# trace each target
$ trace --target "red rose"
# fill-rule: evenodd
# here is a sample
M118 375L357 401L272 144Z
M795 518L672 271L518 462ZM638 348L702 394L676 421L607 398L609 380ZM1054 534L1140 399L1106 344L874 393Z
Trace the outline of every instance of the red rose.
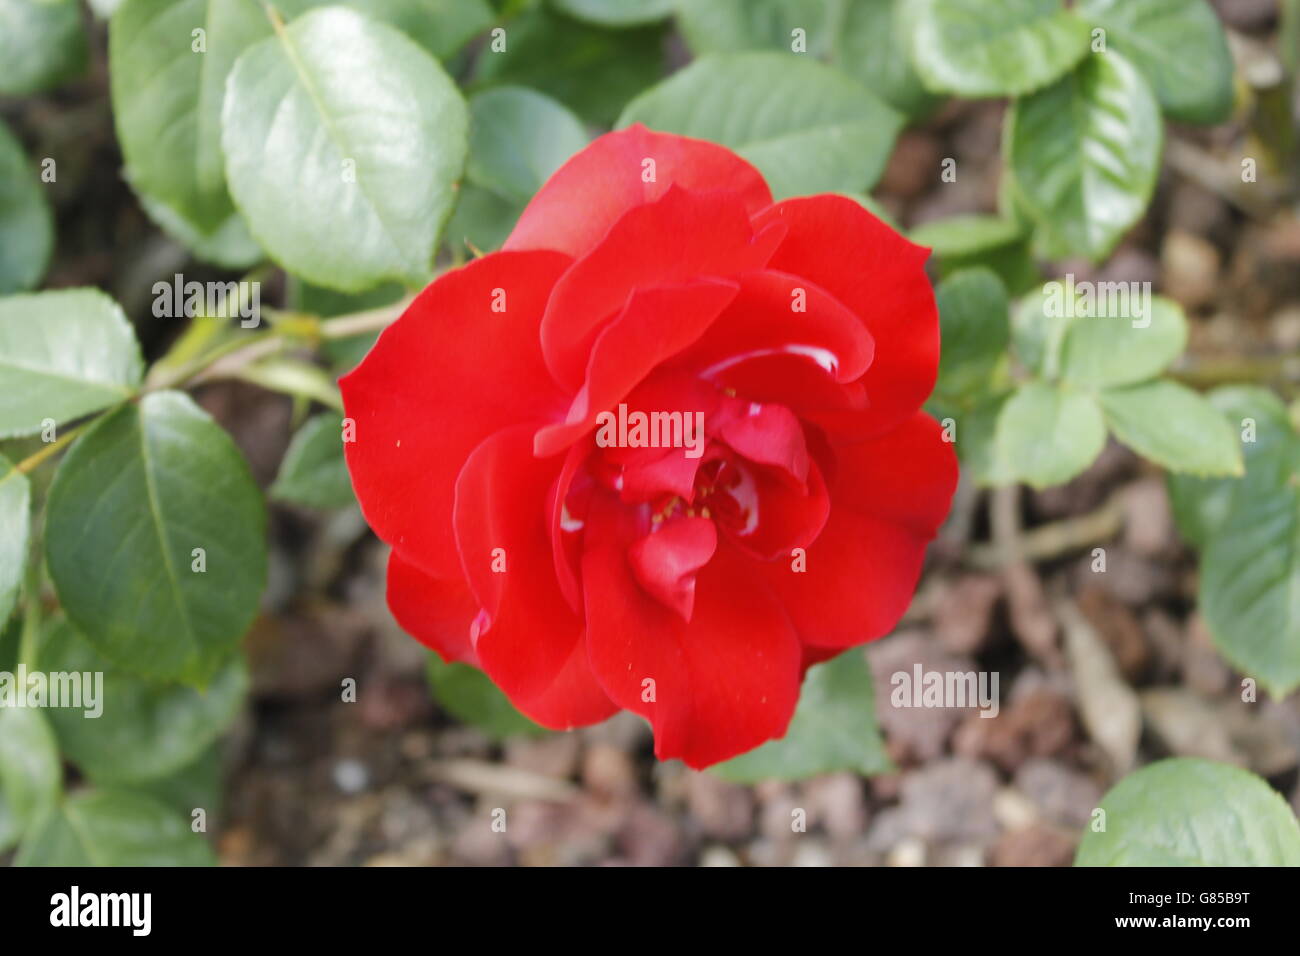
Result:
M807 666L891 631L913 594L926 546L948 511L958 469L935 421L919 410L935 383L939 346L936 305L923 266L929 250L913 245L849 199L824 194L775 203L757 171L723 147L637 127L603 136L561 168L530 203L503 249L444 275L424 290L341 385L356 439L346 447L349 469L367 521L392 548L387 599L400 625L445 658L479 666L532 719L554 729L589 724L627 708L653 723L657 755L702 768L784 734Z

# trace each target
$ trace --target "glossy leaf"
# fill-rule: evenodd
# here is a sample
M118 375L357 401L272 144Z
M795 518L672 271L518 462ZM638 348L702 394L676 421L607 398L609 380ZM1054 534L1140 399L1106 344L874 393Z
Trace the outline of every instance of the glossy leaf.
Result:
M7 620L15 605L28 557L31 499L30 484L26 476L17 470L14 464L0 455L0 628ZM0 661L0 670L4 669Z
M16 866L55 866L76 867L99 866L205 866L215 864L215 857L202 836L191 831L190 822L153 797L124 790L89 790L67 797L24 841L15 860Z
M1151 197L1159 167L1163 130L1158 105L1145 80L1119 53L1089 55L1077 69L1049 87L1016 102L1008 115L1007 160L1017 191L1040 227L1040 233L1053 259L1075 255L1101 261L1142 215Z
M493 12L486 0L343 0L345 5L403 32L441 62L459 50L470 38L490 27L494 18ZM323 5L331 0L306 0L314 6Z
M86 64L87 46L80 5L74 0L0 0L0 95L24 95L47 89L82 72Z
M1089 395L1045 382L1033 381L1019 387L1003 407L998 417L995 435L995 452L1000 466L1011 470L1016 477L1038 488L1064 483L1083 471L1095 460L1105 444L1106 429L1098 403Z
M141 194L152 200L151 214L160 210L180 220L195 235L211 235L235 213L226 189L220 138L220 120L226 80L236 59L248 46L271 34L271 24L262 6L253 0L125 0L111 19L109 50L113 113L126 164L126 177Z
M587 144L588 138L581 121L558 102L533 90L517 87L496 87L476 94L469 102L471 120L470 151L466 174L470 181L518 204L521 209L563 163Z
M1213 397L1233 437L1254 438L1241 444L1245 458L1245 475L1239 480L1210 486L1196 513L1203 547L1200 586L1200 606L1217 648L1245 675L1254 679L1279 697L1300 686L1300 562L1300 437L1279 402L1262 389L1221 390ZM1186 501L1173 498L1182 525L1186 524Z
M478 55L476 85L514 85L532 88L559 100L588 122L604 126L611 125L628 102L664 74L663 27L659 24L626 29L607 29L554 13L544 4L537 4L508 22L499 35L490 41Z
M967 215L932 221L919 225L912 230L909 237L915 243L931 248L937 257L965 257L1010 245L1025 238L1023 225L1014 221L986 215Z
M580 20L598 25L616 28L640 25L664 20L673 12L674 0L553 0L556 7L566 14Z
M128 399L141 379L142 361L132 328L115 302L96 289L72 289L0 298L0 437L29 434L40 431L46 418L60 424Z
M110 24L110 71L115 120L127 165L127 174L152 218L201 258L229 268L242 268L258 259L257 247L236 215L226 186L221 141L222 110L228 76L238 57L253 44L273 35L273 25L262 2L253 0L126 0ZM449 55L492 21L485 0L353 0L345 5L403 32L437 57ZM274 7L289 19L325 2L321 0L278 0Z
M186 396L176 392L155 392L103 419L77 440L62 463L50 491L45 537L48 568L68 617L102 655L123 669L144 676L206 686L230 656L254 616L267 573L264 505L246 464L227 434Z
M60 619L49 626L39 649L39 664L44 671L103 675L102 694L96 706L100 716L88 716L85 709L50 709L49 717L64 753L79 769L100 784L127 784L163 778L194 762L233 721L248 691L248 671L242 656L230 657L203 692L183 685L144 680L115 669L66 620Z
M1002 410L1013 393L1000 391L993 394L979 397L969 408L954 415L956 426L956 438L955 447L964 468L977 485L986 487L1010 484L1016 480L1014 467L1000 458L996 441L998 423Z
M905 18L906 0L683 0L678 3L679 26L693 52L700 54L769 49L831 62L903 114L916 117L930 110L939 100L923 88L911 61Z
M1075 319L1070 324L1063 343L1061 375L1067 381L1084 388L1104 388L1144 382L1165 370L1184 350L1187 340L1187 323L1180 306L1171 300L1160 297L1148 297L1144 306L1139 295L1129 308L1102 307L1106 315L1091 315Z
M1184 386L1168 380L1158 380L1143 384L1101 391L1100 399L1109 426L1119 440L1144 457L1170 470L1208 476L1242 474L1242 458L1236 437L1218 412L1202 397Z
M1300 866L1300 826L1284 799L1259 777L1238 768L1201 759L1182 758L1159 761L1127 776L1106 794L1100 805L1105 814L1105 831L1085 830L1075 860L1075 866L1133 866L1156 867L1187 866Z
M456 87L430 55L399 31L344 8L328 7L310 12L243 52L230 74L222 116L222 141L230 190L254 237L282 265L312 282L354 292L391 277L417 286L428 279L435 242L450 212L466 155L467 111Z
M1225 386L1208 393L1205 397L1226 419L1231 430L1241 438L1245 474L1241 477L1205 478L1169 472L1167 480L1173 512L1182 536L1199 549L1203 549L1212 535L1227 519L1236 489L1262 480L1261 491L1265 492L1271 480L1270 463L1283 459L1295 436L1286 408L1273 393L1264 388L1249 386ZM1255 467L1257 457L1262 464Z
M992 270L1001 280L1011 295L1018 296L1041 284L1041 273L1030 252L1029 230L1026 225L1015 220L992 216L970 215L924 223L911 231L910 238L918 244L932 248L937 273L943 278L964 269L982 267Z
M453 248L467 248L485 253L499 249L515 226L522 211L520 205L489 190L470 183L461 188L456 209L446 229L446 238Z
M53 217L38 173L29 161L20 144L4 124L0 121L0 296L32 288L38 284L47 267L53 246Z
M341 415L319 414L307 421L295 434L287 450L278 475L270 490L270 495L277 500L312 508L327 509L344 507L355 500L343 453Z
M265 258L265 253L249 233L247 225L238 211L232 211L228 218L214 230L208 233L201 232L190 222L160 201L140 192L139 197L142 206L151 219L166 233L191 252L198 260L232 270L246 270Z
M1091 26L1105 29L1107 48L1119 50L1147 77L1164 111L1173 119L1195 123L1220 123L1229 117L1233 103L1233 62L1219 18L1206 0L1080 0L1075 12Z
M768 779L793 780L836 771L852 771L867 776L892 770L875 717L873 684L869 666L861 649L852 649L835 658L810 668L805 678L798 705L785 736L710 768L710 772L734 782L750 783Z
M222 757L220 743L208 748L194 761L164 777L153 779L137 785L133 788L158 800L192 822L194 809L203 809L210 821L222 808Z
M41 709L0 706L0 854L11 847L21 838L25 831L57 802L61 786L62 770L55 737Z
M995 367L1000 361L1010 338L1009 307L1005 288L995 274L986 269L971 269L955 273L941 283L935 292L940 316L941 355L937 391L947 395L967 395L988 388Z
M728 146L755 165L765 176L776 198L829 191L856 191L870 188L880 175L902 121L900 116L849 77L814 61L772 52L709 55L700 59L629 103L618 126L640 122L651 128L709 140Z
M1058 0L916 0L912 13L912 51L917 70L926 86L933 91L972 97L1020 96L1042 87L1065 74L1086 55L1089 43L1088 27Z

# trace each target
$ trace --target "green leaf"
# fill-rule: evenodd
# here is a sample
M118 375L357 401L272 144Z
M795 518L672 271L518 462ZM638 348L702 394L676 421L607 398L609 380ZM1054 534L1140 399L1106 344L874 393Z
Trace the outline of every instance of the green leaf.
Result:
M6 623L0 624L0 670L13 671L16 667L20 652L23 624L23 617L19 615L12 615Z
M64 618L51 624L39 649L39 665L47 672L103 675L94 706L80 709L50 709L49 716L65 756L99 784L130 784L165 777L195 761L234 719L246 696L249 682L247 667L241 655L231 656L203 692L183 685L147 681L114 669Z
M508 84L533 88L559 100L587 121L604 127L612 124L628 101L660 77L664 71L663 26L656 25L614 30L599 27L553 13L539 3L509 22L499 38L505 45L503 50L492 41L478 54L476 84L480 86Z
M457 662L445 663L435 653L429 656L427 675L436 700L448 713L498 739L520 734L534 736L543 734L547 731L523 715L483 672L471 666Z
M235 212L226 189L220 140L220 120L226 80L237 57L250 45L271 34L271 24L257 0L178 0L166 4L156 0L125 0L110 21L109 54L113 114L126 165L126 176L138 193L152 201L145 206L161 225L176 227L178 219L186 231L201 236L214 234Z
M673 11L674 0L553 0L556 7L564 13L577 19L601 26L617 28L641 25L666 19Z
M1000 460L996 453L995 437L998 418L1011 393L1006 387L1004 375L1000 375L984 392L969 396L952 397L936 393L926 404L925 409L947 429L951 423L955 449L958 454L965 474L981 487L1010 484L1016 480L1015 473Z
M1257 776L1238 768L1201 759L1181 758L1160 761L1128 775L1106 794L1100 804L1105 813L1106 829L1102 832L1086 829L1075 858L1075 866L1134 866L1157 867L1186 866L1300 866L1300 825L1282 797Z
M187 819L193 820L192 814L195 809L204 809L209 820L218 813L222 805L222 762L220 744L214 744L206 749L196 760L164 777L150 780L139 785L134 789L158 800Z
M21 145L4 124L0 121L0 295L6 295L36 286L46 270L53 247L54 229L52 213L42 186Z
M957 428L955 445L962 463L970 476L979 486L986 487L1005 485L1015 482L1015 469L998 457L996 438L998 421L1003 408L1011 396L1011 392L1002 392L979 399L968 411L955 416Z
M1142 296L1134 295L1131 308L1102 308L1100 314L1077 318L1068 326L1063 345L1061 374L1063 379L1084 388L1105 388L1143 382L1159 374L1182 353L1187 341L1187 324L1180 305L1162 297L1145 297L1146 307L1141 304ZM1097 283L1098 295L1105 294L1101 286L1111 285L1121 288L1122 300L1130 299L1125 283Z
M522 210L520 205L489 190L470 183L462 187L456 209L446 229L447 242L454 247L462 243L471 248L485 253L497 250L504 243L517 222Z
M983 267L992 270L1003 282L1012 295L1018 296L1041 283L1040 272L1030 252L1028 230L1025 224L1015 220L992 216L970 215L924 223L910 232L912 242L931 248L936 258L938 275L943 278L968 268Z
M82 72L86 66L87 46L80 7L74 0L0 0L0 75L0 95L24 95L50 88Z
M1026 233L1023 225L1015 221L987 215L967 215L929 222L919 225L910 232L909 238L917 244L931 248L936 256L947 257L964 257L1011 245L1024 239Z
M344 507L355 500L343 453L341 416L334 414L322 414L309 419L295 434L287 450L278 475L270 490L271 497L277 500L312 508L327 509Z
M470 39L490 26L494 19L492 11L486 0L346 0L345 5L403 32L442 62L460 49ZM310 0L314 6L329 0Z
M528 201L561 164L587 144L587 135L581 121L556 100L524 87L493 87L473 95L470 101L471 122L470 153L466 174L467 182L460 191L457 205L445 233L453 249L463 243L480 253L498 249L509 235Z
M677 0L678 27L695 56L758 50L776 50L792 54L796 30L803 30L807 52L795 54L821 60L830 59L836 39L836 27L844 12L842 0ZM875 0L869 0L866 5L875 6Z
M15 860L16 866L206 866L215 864L214 854L202 837L192 832L188 821L154 798L140 793L114 790L90 790L68 797L24 841Z
M1106 429L1098 403L1090 395L1043 382L1035 381L1020 386L1003 407L998 417L995 434L995 452L1000 466L1008 469L1020 479L1038 488L1064 483L1085 470L1100 453L1105 443Z
M1279 700L1300 685L1300 603L1300 502L1295 483L1300 481L1300 464L1294 451L1289 483L1276 488L1270 497L1251 501L1234 498L1235 507L1212 537L1204 553L1201 586L1201 607L1216 646L1239 671L1256 679Z
M247 225L238 211L232 211L227 219L212 232L204 233L164 203L144 193L139 193L138 197L146 213L163 231L187 249L199 260L232 270L245 270L265 259L265 253L249 233Z
M1264 388L1248 386L1223 386L1207 394L1206 398L1226 419L1231 430L1243 438L1241 443L1245 473L1243 478L1202 478L1186 474L1168 473L1167 480L1174 517L1183 536L1198 549L1204 549L1210 537L1227 520L1236 488L1252 486L1262 478L1263 487L1245 492L1248 496L1268 492L1267 487L1273 480L1275 463L1284 459L1294 439L1294 432L1286 408L1273 393Z
M1120 51L1146 76L1167 116L1183 122L1212 124L1224 121L1230 116L1234 99L1232 59L1219 18L1206 0L1079 0L1077 15L1091 26L1105 29L1107 47Z
M639 121L652 128L714 141L734 150L761 170L777 198L820 192L857 191L870 188L880 176L902 122L901 117L854 80L813 60L783 54L761 52L711 55L698 60L632 101L619 119L620 128Z
M227 190L221 145L223 105L227 79L238 57L253 44L273 35L272 23L259 0L125 0L110 25L110 71L114 115L127 166L127 175L151 217L201 258L229 268L242 268L260 258L260 252L237 215ZM447 56L490 23L491 14L483 0L354 0L346 5L402 31L437 57ZM274 5L289 18L321 4L322 0L280 0Z
M1279 698L1300 685L1300 552L1300 438L1279 402L1261 389L1222 390L1213 397L1232 435L1249 437L1253 425L1254 442L1243 442L1246 469L1244 478L1212 489L1199 514L1203 551L1200 590L1200 605L1217 648L1245 675L1253 677Z
M1016 357L1026 370L1049 380L1059 378L1064 338L1073 319L1071 311L1057 307L1057 297L1052 294L1053 283L1047 283L1026 295L1012 315L1012 341Z
M182 393L154 392L104 418L76 441L61 464L50 491L45 536L48 568L68 617L103 656L127 671L149 677L206 685L232 653L255 614L267 574L266 521L262 497L240 453L226 433Z
M914 65L911 52L911 24L906 11L911 0L850 0L842 9L842 19L832 33L832 62L905 116L916 118L931 112L941 99L925 89Z
M912 12L912 56L923 83L933 91L972 97L1019 96L1040 88L1066 73L1086 55L1090 44L1087 25L1068 11L1059 0L916 0Z
M31 494L29 480L7 459L0 455L0 627L6 622L14 607L27 562L30 531ZM0 670L4 669L0 661Z
M865 87L907 116L916 117L928 112L939 100L924 89L911 63L903 0L730 0L678 0L679 27L695 55L768 49L826 60L863 83ZM806 45L803 54L794 49L797 36Z
M1051 86L1016 102L1008 114L1006 158L1018 193L1037 222L1052 259L1080 255L1098 261L1106 257L1125 232L1140 219L1152 195L1159 166L1163 133L1158 106L1145 80L1119 53L1090 55L1077 69Z
M21 838L24 832L57 802L61 786L62 770L55 737L41 710L6 706L0 708L0 852L4 852Z
M1206 476L1242 474L1242 458L1236 437L1219 413L1201 396L1184 386L1168 380L1157 380L1145 384L1104 390L1099 394L1107 423L1118 439L1142 456L1170 470Z
M95 289L72 289L0 298L0 437L30 434L42 429L45 418L60 424L125 400L132 395L142 373L142 360L131 326L114 300Z
M942 349L936 390L947 395L965 395L988 389L994 371L1010 338L1009 305L1005 288L995 274L987 269L977 268L954 273L937 287L936 295L939 311Z
M795 714L784 737L766 743L756 749L710 768L711 772L732 782L751 783L767 779L794 780L831 772L846 770L869 776L893 770L876 723L872 679L866 658L860 649L854 649L813 667L807 673Z
M521 209L564 162L587 145L588 138L581 121L558 102L533 90L516 87L496 87L473 95L469 104L471 121L470 152L466 175L470 181L518 204Z
M353 292L391 277L417 286L428 279L435 242L451 210L467 147L467 109L454 84L426 52L400 32L342 7L326 7L309 13L244 51L229 75L223 109L222 138L229 188L253 235L279 263L312 282Z

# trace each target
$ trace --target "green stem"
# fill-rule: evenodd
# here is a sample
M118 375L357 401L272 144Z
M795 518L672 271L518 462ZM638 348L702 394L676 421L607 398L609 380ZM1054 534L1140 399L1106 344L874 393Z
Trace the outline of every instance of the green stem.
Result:
M41 563L39 554L31 555L26 572L24 588L25 596L25 605L18 660L19 665L29 671L36 669L41 617Z
M91 422L87 422L67 431L53 442L48 443L45 447L19 462L15 467L17 471L23 474L28 474L50 457L55 454L78 436Z

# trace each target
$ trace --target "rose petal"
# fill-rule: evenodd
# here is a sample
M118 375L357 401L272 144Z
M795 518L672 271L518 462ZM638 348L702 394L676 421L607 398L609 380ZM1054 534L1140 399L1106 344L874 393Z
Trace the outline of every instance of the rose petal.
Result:
M596 337L607 322L622 310L634 290L675 284L712 277L726 278L764 266L782 236L785 227L778 223L758 234L752 229L742 199L730 192L689 192L673 186L658 200L631 209L611 227L607 235L558 280L542 321L541 338L544 357L556 380L576 390L582 383Z
M782 469L802 486L807 480L810 461L802 425L791 411L779 404L743 403L745 413L729 419L720 425L719 435L726 444L749 461Z
M734 153L713 143L649 130L639 123L626 129L605 134L567 161L542 187L527 206L504 246L505 250L552 249L577 257L590 251L628 209L659 199L672 184L687 189L716 189L722 186L737 193L749 216L772 204L771 194L758 171ZM646 161L654 160L653 177Z
M712 521L702 518L680 516L652 526L650 533L637 540L628 550L628 559L635 578L647 592L680 615L683 620L690 621L695 600L696 574L713 556L717 545L716 529Z
M354 488L367 521L380 538L402 551L404 558L439 578L458 578L461 570L450 523L455 481L470 452L490 433L518 422L560 420L570 399L551 380L541 357L537 330L548 294L569 259L550 251L490 254L438 279L418 296L404 314L383 332L363 362L340 382L346 413L355 423L355 441L344 444ZM506 312L493 311L493 303L502 301L495 290L503 290Z
M565 423L542 428L535 437L535 453L543 456L557 453L595 427L597 413L611 409L663 361L694 342L737 294L737 283L715 279L700 279L676 285L634 291L620 315L603 328L596 338L587 363L586 380L569 409Z
M478 660L470 639L470 627L479 611L479 603L459 577L453 580L433 578L393 550L390 555L387 576L387 603L398 624L411 636L436 652L446 662L457 661L477 666Z
M786 200L755 216L755 229L783 222L790 229L768 267L801 276L823 288L860 317L875 340L875 359L863 377L870 408L861 417L865 434L878 434L907 419L929 396L936 380L939 354L938 317L932 287L922 268L930 250L914 245L850 199L830 194Z
M615 703L648 719L654 727L656 754L660 760L679 757L692 767L701 768L742 753L784 733L796 705L801 674L801 648L781 607L766 590L754 587L755 566L723 541L712 560L698 572L694 611L690 623L649 595L637 582L626 553L627 543L641 532L614 495L597 495L589 514L583 568L590 661L599 681Z
M740 292L696 344L686 350L673 366L694 368L710 379L735 364L762 355L796 355L816 363L841 383L859 379L873 362L874 340L859 318L830 294L802 276L766 269L739 276ZM804 311L794 311L801 303Z
M947 514L957 479L957 462L950 443L943 442L939 425L925 413L916 413L905 424L875 440L837 448L837 473L830 492L831 508L825 527L806 552L805 571L795 571L795 561L782 561L763 566L765 576L782 601L804 644L846 648L890 633L910 603L921 570L927 546Z
M583 624L567 603L557 581L544 506L562 463L555 459L538 460L531 455L532 431L527 425L501 431L486 440L471 454L457 482L454 515L456 538L469 585L486 612L486 626L478 632L474 645L484 670L518 708L542 725L565 729L602 720L616 710L593 678L584 649Z
M797 547L806 548L816 540L827 522L832 505L819 466L809 463L806 489L792 486L789 479L775 469L752 466L746 467L747 480L744 485L732 490L731 494L738 497L752 519L743 526L735 527L725 521L721 523L729 538L759 561L766 562L782 558Z

